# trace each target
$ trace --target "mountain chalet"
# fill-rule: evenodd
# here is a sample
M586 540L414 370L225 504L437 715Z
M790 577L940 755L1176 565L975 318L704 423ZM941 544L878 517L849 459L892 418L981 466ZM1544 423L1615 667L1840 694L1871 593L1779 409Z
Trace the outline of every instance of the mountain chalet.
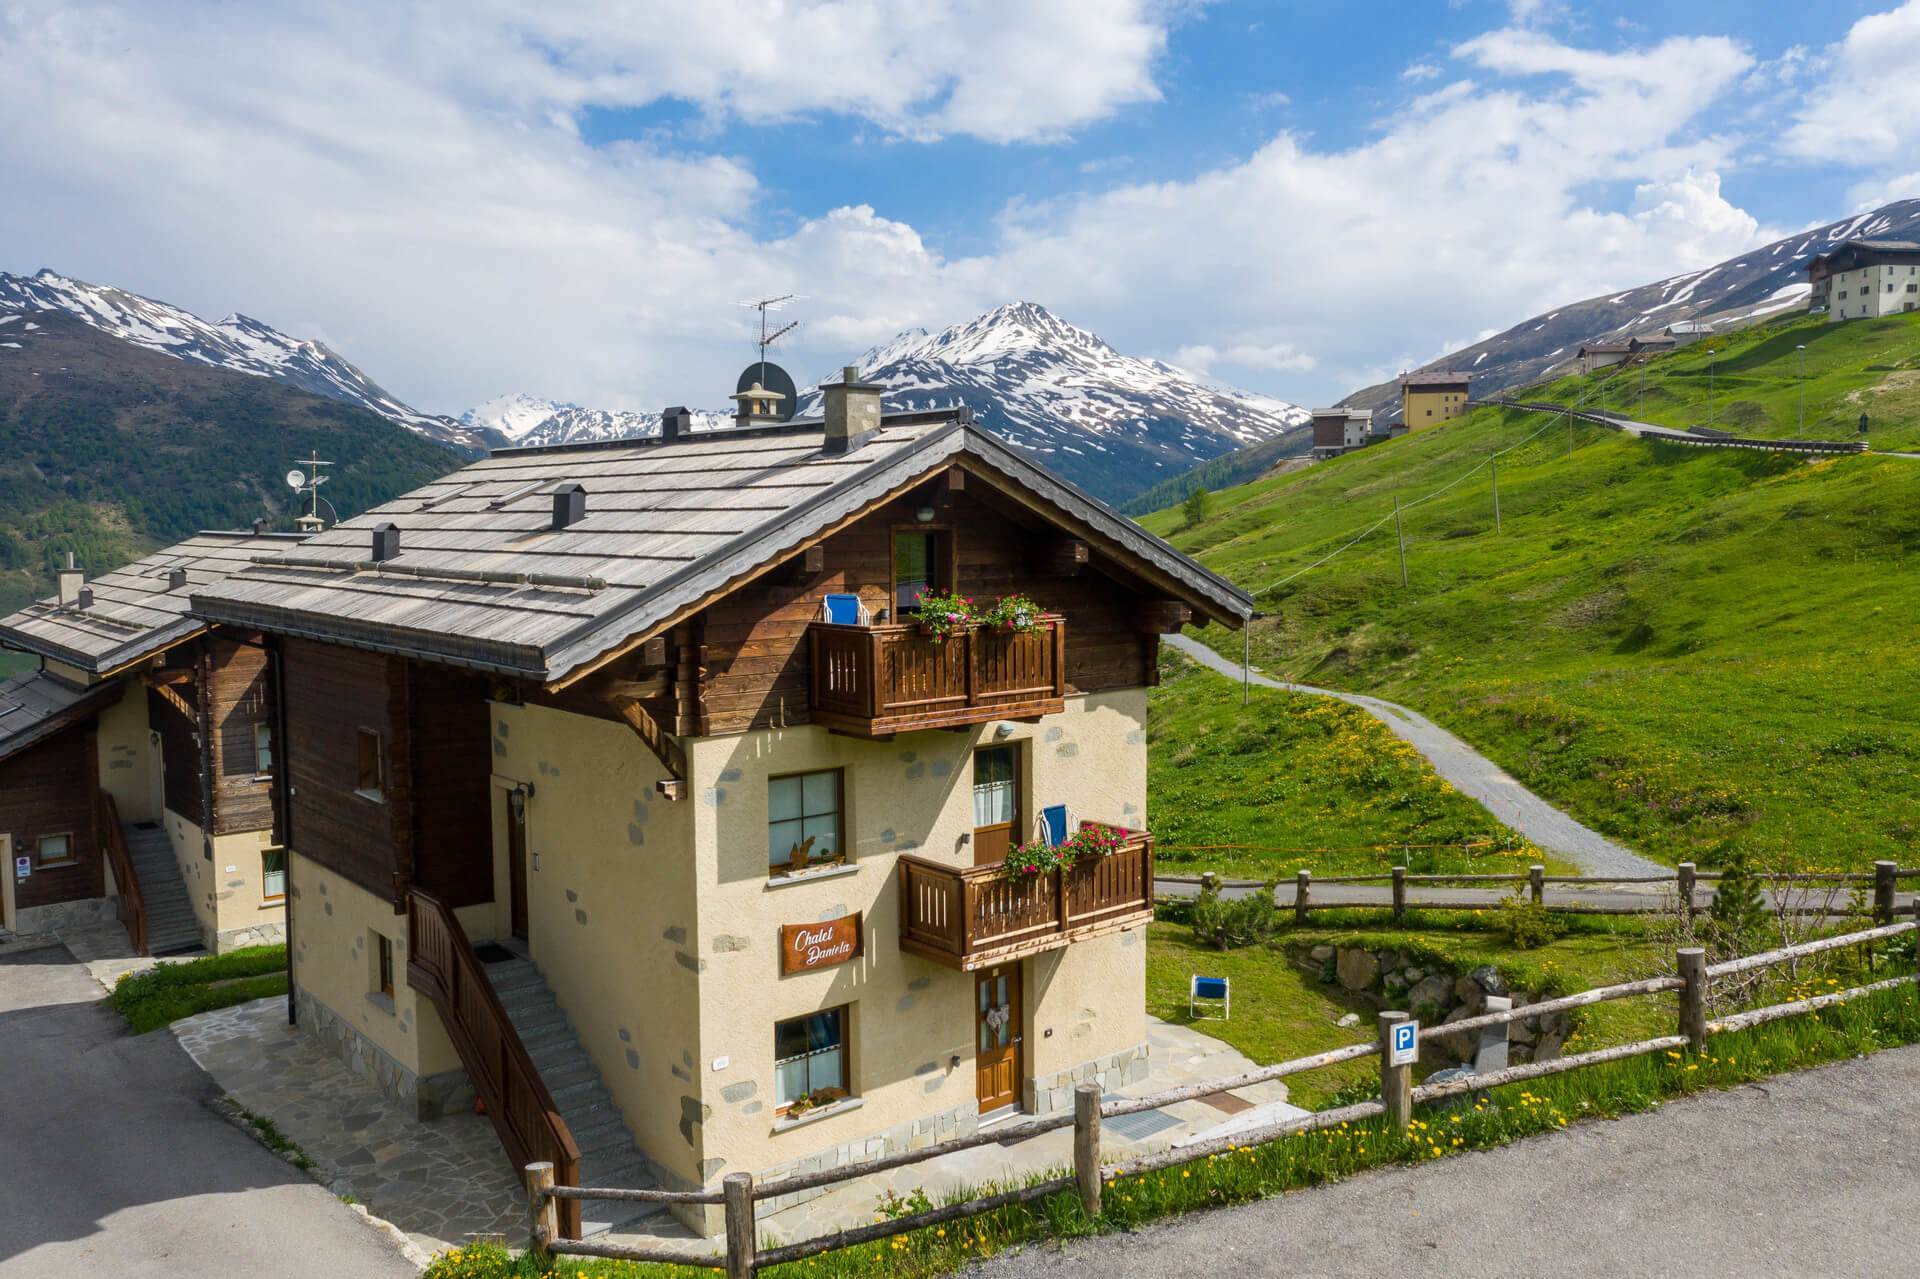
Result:
M1146 691L1156 680L1159 637L1193 618L1238 628L1252 612L1246 594L975 428L967 409L882 414L881 387L826 385L822 419L694 433L685 410L669 410L657 439L505 450L194 590L193 610L225 632L263 635L281 676L277 843L287 849L287 921L297 1019L383 1088L429 1115L482 1100L513 1161L554 1160L561 1182L691 1189L744 1169L767 1181L973 1131L985 1116L1066 1109L1077 1081L1117 1086L1146 1077L1145 941L1154 888L1153 843L1146 831ZM923 597L1030 600L1005 626L951 626ZM717 1229L704 1207L675 1205L697 1229Z
M1920 306L1920 242L1906 240L1850 239L1808 261L1807 268L1810 285L1809 310L1816 313L1824 309L1830 322L1850 318L1868 318L1913 311Z
M16 932L48 931L122 919L137 953L165 954L203 948L216 951L281 940L284 915L285 854L272 839L273 709L269 655L257 633L214 630L188 612L190 596L260 554L285 552L300 536L257 532L206 532L90 581L72 567L60 574L59 593L0 619L0 645L38 656L39 668L0 684L0 852L7 859L0 883L0 928Z

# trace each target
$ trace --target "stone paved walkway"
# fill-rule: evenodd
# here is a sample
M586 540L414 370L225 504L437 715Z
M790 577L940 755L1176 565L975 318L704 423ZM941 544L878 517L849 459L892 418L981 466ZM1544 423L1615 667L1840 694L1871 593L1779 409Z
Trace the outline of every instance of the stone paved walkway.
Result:
M312 1159L323 1182L396 1226L428 1254L492 1235L518 1246L525 1229L523 1189L486 1118L459 1114L424 1124L355 1076L325 1048L286 1023L283 1001L271 998L175 1022L174 1033L195 1061L244 1109L271 1120ZM945 1193L1071 1166L1070 1129L1014 1143L983 1147L859 1180L760 1222L763 1235L785 1241L870 1222L885 1191L905 1195L919 1187L937 1200ZM1111 1158L1158 1150L1229 1122L1254 1105L1290 1113L1283 1084L1275 1082L1240 1090L1224 1100L1186 1102L1127 1120L1126 1126L1153 1127L1155 1117L1165 1117L1158 1130L1132 1139L1110 1124L1103 1137ZM1119 1095L1134 1096L1249 1070L1255 1064L1231 1047L1196 1030L1149 1019L1151 1074ZM608 1234L599 1241L675 1247L693 1255L712 1248L673 1220L648 1219L649 1234Z

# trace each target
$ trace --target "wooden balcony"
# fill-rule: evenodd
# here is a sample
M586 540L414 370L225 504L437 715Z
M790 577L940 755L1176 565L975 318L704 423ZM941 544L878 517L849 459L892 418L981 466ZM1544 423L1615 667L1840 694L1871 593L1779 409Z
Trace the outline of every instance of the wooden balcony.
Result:
M1024 634L978 629L935 642L911 623L855 627L816 622L809 626L812 720L840 732L874 739L922 729L962 727L998 719L1033 719L1063 710L1065 690L1065 625L1058 615L1045 615L1042 629Z
M902 926L900 949L963 971L1053 949L1142 924L1153 918L1153 839L1145 831L1129 831L1121 848L1110 855L1078 863L1069 870L1016 881L1005 879L1001 866L957 867L909 855L901 856Z

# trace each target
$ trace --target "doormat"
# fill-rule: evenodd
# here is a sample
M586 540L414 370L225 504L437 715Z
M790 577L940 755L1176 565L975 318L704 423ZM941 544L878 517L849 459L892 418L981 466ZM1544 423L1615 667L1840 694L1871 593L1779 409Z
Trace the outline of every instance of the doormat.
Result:
M1159 1110L1151 1110L1102 1120L1101 1132L1114 1132L1131 1140L1140 1141L1182 1125L1182 1121Z
M1201 1099L1204 1103L1229 1115L1238 1114L1253 1108L1254 1103L1232 1093L1220 1093Z
M511 961L518 958L513 952L495 942L483 942L474 947L475 956L484 964L491 964Z

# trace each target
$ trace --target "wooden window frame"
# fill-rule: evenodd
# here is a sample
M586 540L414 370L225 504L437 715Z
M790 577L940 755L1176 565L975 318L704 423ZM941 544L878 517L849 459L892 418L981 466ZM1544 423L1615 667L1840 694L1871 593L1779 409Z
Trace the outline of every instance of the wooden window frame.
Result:
M44 833L34 836L35 866L37 870L59 869L73 866L79 863L78 844L73 830ZM48 860L42 852L42 844L48 839L65 838L67 851L65 856L54 860Z
M372 802L384 804L386 800L387 766L385 735L380 729L361 725L355 729L356 755L356 783L353 794ZM365 762L363 744L368 737L374 742L373 759L377 771L376 786L366 787Z
M852 1020L850 1003L816 1010L789 1017L776 1018L774 1024L775 1046L773 1088L776 1104L775 1117L789 1116L798 1099L783 1102L779 1100L780 1065L784 1062L803 1059L819 1054L813 1051L794 1058L778 1057L778 1034L780 1026L795 1022L803 1022L825 1014L837 1016L839 1030L838 1047L841 1055L844 1086L830 1091L836 1094L827 1101L810 1105L808 1109L829 1105L858 1096L858 1091L853 1086L854 1064L851 1038Z
M285 888L290 868L288 854L286 848L268 848L261 851L262 867L262 903L284 903L286 895ZM268 875L267 858L277 854L281 860L280 874L282 890L277 894L267 892Z
M376 973L375 978L376 992L390 1000L395 997L395 979L392 939L381 933L375 933L375 959Z
M906 534L934 536L934 545L930 559L935 565L935 590L958 591L957 536L953 525L941 522L925 523L914 522L891 525L888 540L888 604L890 621L902 621L904 616L918 610L900 606L897 549L896 544L899 537Z
M271 722L256 722L254 726L253 743L253 774L255 780L269 780L273 775L274 742ZM266 768L261 766L263 734L266 746Z
M803 875L810 871L830 866L847 865L850 861L847 837L847 797L846 770L843 765L829 768L770 774L766 780L769 794L776 781L826 774L835 775L836 801L836 856L832 861L810 862L805 870L795 870L790 863L783 868L768 860L768 879L781 880ZM770 828L773 823L770 802L766 825ZM803 795L801 819L804 826L806 816Z

